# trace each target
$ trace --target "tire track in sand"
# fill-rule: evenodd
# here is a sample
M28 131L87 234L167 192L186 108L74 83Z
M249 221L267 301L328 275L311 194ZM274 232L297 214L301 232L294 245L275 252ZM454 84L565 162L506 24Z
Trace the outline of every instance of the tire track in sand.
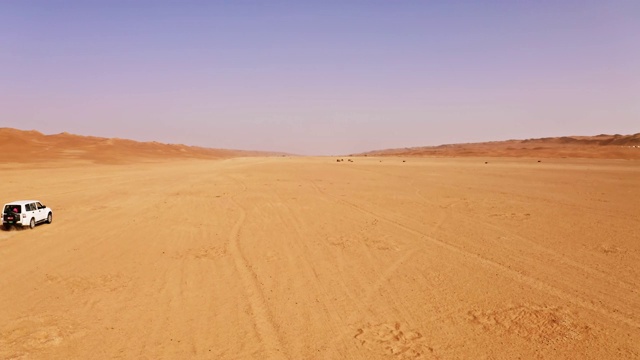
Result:
M264 295L259 285L256 275L250 266L240 247L240 234L243 226L246 220L246 211L234 197L230 198L240 212L239 218L229 234L228 247L229 254L231 255L243 287L246 293L254 320L254 324L257 335L261 340L265 353L260 356L261 358L280 359L288 359L283 347L271 314L266 302ZM229 177L234 181L242 185L243 191L247 190L246 185L237 179Z
M551 249L538 243L531 239L510 231L503 227L498 226L471 214L459 211L455 214L465 218L465 222L474 222L482 226L486 226L506 235L517 239L522 243L527 243L530 249L535 249L539 252L544 254L547 260L572 268L577 271L588 273L590 276L597 277L602 281L625 290L636 294L640 294L640 290L634 285L613 277L609 274L597 269L573 260L566 256L560 255ZM360 168L351 168L355 170L372 172L384 176L391 176L408 181L411 187L415 190L415 194L420 198L422 202L437 206L439 204L423 196L414 179L407 177L394 175L384 172ZM453 207L464 201L462 200L456 200L445 206L446 214L432 231L437 231L447 221L453 218ZM525 199L534 201L540 199L537 197L520 194L518 195ZM438 185L454 189L455 187L443 184ZM575 205L563 204L565 206L575 207ZM523 260L530 260L526 256ZM581 212L585 209L578 208Z
M337 203L345 205L363 213L374 216L405 231L422 237L426 240L435 245L467 258L472 258L484 266L493 268L499 272L531 287L555 296L566 301L601 314L608 318L635 328L640 329L640 322L633 318L620 313L615 309L610 309L601 305L597 305L594 301L590 301L564 291L534 277L519 272L495 261L474 252L469 251L454 245L435 238L395 220L364 208L358 205L334 196L323 191L311 180L311 183L318 193L320 193Z

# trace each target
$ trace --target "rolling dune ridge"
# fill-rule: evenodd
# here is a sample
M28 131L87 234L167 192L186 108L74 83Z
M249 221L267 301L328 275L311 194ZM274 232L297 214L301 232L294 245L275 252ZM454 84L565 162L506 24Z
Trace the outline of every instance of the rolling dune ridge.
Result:
M205 148L178 144L166 144L155 142L141 142L123 139L74 135L67 133L63 133L52 135L45 135L37 131L27 131L8 128L0 128L0 151L3 155L1 162L23 163L64 160L78 160L99 163L119 164L119 163L189 158L210 159L244 156L276 155L278 154L265 152Z
M590 158L613 159L640 159L640 133L632 135L616 135L578 136L502 141L479 143L457 144L423 147L419 147L379 150L363 153L358 155L375 156L452 157L484 156L497 157L528 157L551 158Z

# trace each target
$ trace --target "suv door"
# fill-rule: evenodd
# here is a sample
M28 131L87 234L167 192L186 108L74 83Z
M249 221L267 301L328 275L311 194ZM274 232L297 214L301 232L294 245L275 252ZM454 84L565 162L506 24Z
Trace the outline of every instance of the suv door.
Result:
M34 206L32 203L28 203L21 206L23 207L22 218L22 225L24 226L28 225L31 219L36 217L34 210L33 212Z
M35 203L32 203L27 205L29 210L27 217L27 225L31 218L34 218L37 223L39 220L39 216L37 207Z
M23 205L8 205L6 206L5 207L3 217L3 221L5 220L9 221L10 224L22 224L22 219L21 217L24 213L23 209Z
M35 216L36 222L40 222L44 221L47 217L47 213L45 207L39 202L33 204L35 212Z

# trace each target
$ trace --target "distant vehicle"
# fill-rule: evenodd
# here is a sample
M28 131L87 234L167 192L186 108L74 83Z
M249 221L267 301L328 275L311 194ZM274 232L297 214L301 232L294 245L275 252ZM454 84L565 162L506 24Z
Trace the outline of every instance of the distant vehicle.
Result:
M52 210L37 200L23 200L19 201L15 201L4 205L2 216L2 224L5 230L9 230L13 226L20 227L29 226L32 230L37 224L44 223L53 223Z

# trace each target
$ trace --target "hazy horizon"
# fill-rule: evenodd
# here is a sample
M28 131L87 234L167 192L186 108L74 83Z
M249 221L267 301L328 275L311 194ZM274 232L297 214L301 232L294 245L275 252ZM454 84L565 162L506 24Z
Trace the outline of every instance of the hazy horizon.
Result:
M380 149L567 135L632 134L640 130L640 3L629 1L600 2L444 3L362 1L301 3L293 2L222 2L26 1L0 2L0 126L51 133L66 133L221 148L276 151L306 155L346 154Z

